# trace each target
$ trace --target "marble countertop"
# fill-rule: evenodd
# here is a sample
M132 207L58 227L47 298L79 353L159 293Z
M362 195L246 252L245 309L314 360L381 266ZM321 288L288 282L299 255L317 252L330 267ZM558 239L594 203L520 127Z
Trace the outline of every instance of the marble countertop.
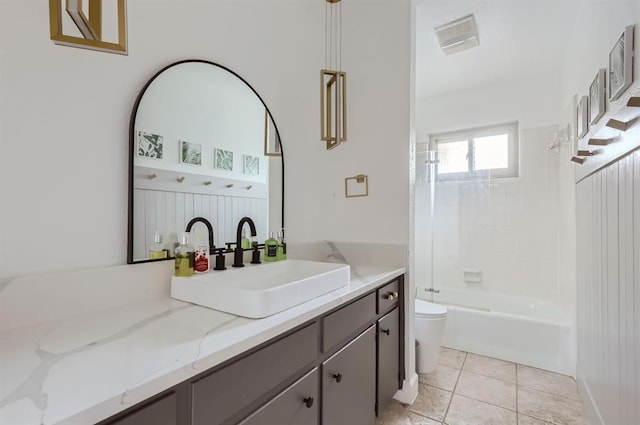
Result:
M350 285L277 314L261 319L249 319L175 300L168 297L150 300L0 332L0 425L60 424L92 424L111 416L149 397L192 377L370 290L404 273L404 268L359 266L352 266Z

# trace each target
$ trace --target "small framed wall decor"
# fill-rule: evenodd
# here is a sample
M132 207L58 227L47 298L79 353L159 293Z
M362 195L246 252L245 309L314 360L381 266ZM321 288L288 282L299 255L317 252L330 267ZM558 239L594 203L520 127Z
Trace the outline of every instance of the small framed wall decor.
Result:
M196 165L201 165L201 145L196 143L192 143L187 141L180 141L180 162L182 163Z
M576 137L581 138L587 134L589 124L588 117L588 96L582 96L577 105L576 112Z
M630 25L625 28L625 30L614 46L609 55L609 99L614 100L620 97L628 87L632 84L633 78L633 67L634 25Z
M142 131L138 131L137 138L137 149L136 147L137 156L147 158L156 159L160 160L163 159L163 137L157 134L147 133Z
M244 155L244 165L243 170L244 174L251 175L259 175L259 157L255 156L248 155Z
M606 110L606 70L603 68L599 70L590 87L589 94L589 121L592 126L602 117Z
M214 168L229 171L233 171L233 152L231 151L221 149L217 148L214 148Z

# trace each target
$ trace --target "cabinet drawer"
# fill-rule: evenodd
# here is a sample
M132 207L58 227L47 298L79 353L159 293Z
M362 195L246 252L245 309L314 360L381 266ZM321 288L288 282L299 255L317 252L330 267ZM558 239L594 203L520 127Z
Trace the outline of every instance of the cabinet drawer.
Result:
M392 307L397 305L398 303L400 291L399 290L399 280L395 280L377 290L377 313L381 313Z
M317 425L319 421L318 409L319 403L318 389L319 383L319 376L318 367L314 369L298 381L289 387L250 416L238 425Z
M375 293L372 293L328 315L323 318L323 328L322 351L326 352L337 344L355 333L376 317Z
M265 394L315 360L318 354L318 323L315 322L209 375L194 382L192 388L193 425L215 425L223 423L239 411Z
M122 418L108 423L108 425L139 425L143 424L166 425L178 425L177 397L176 393L173 392L127 415Z

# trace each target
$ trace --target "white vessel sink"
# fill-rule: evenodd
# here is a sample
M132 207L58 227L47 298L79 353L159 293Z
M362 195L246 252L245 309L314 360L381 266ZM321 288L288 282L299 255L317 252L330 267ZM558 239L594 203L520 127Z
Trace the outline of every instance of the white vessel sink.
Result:
M297 260L285 260L277 262L258 265L248 265L242 268L229 268L224 271L211 271L205 274L197 274L191 277L171 277L171 297L232 314L252 318L262 318L282 311L348 285L350 281L350 265Z

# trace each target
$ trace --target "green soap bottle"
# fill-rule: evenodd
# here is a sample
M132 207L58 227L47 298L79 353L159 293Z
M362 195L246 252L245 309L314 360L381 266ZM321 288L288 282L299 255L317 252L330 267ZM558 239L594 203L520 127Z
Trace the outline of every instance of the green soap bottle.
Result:
M186 277L193 276L195 263L195 248L189 244L189 232L184 232L181 236L181 243L175 250L175 276Z
M285 260L286 260L287 256L286 247L286 243L284 237L284 229L281 229L281 230L278 235L278 242L277 253L276 257L278 261Z
M241 248L244 249L251 249L252 247L252 243L250 239L246 237L246 234L244 228L242 232L241 244Z
M264 247L264 255L263 262L273 262L278 260L277 256L278 242L273 236L273 232L270 232L270 237L265 240Z

